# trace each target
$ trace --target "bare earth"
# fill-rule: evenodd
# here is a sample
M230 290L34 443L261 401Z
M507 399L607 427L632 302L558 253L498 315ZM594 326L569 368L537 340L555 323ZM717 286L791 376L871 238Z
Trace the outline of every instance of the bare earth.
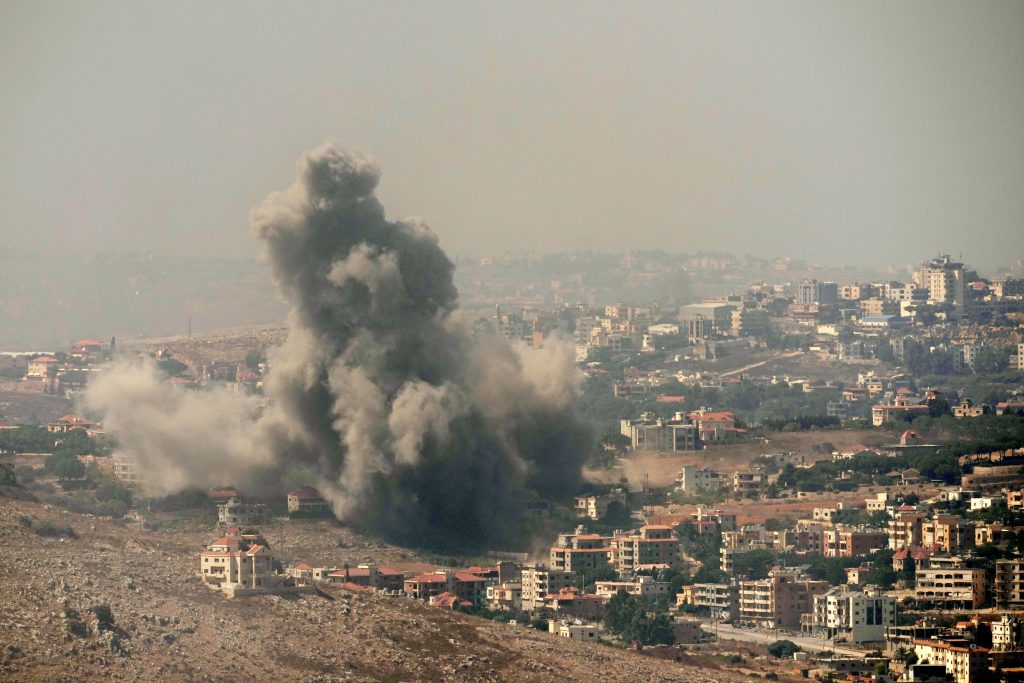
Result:
M199 550L213 530L141 531L108 521L50 509L35 503L0 498L0 538L4 576L0 622L0 680L23 681L140 680L461 681L678 681L698 682L740 681L739 674L662 660L599 644L573 642L540 632L431 608L409 600L335 590L336 600L312 595L289 599L269 596L230 600L202 586L196 575ZM401 563L403 551L348 536L325 523L274 524L267 529L269 541L281 555L359 560L363 555ZM110 604L117 629L80 637L69 634L64 616L66 607L79 611L91 627L90 606ZM23 515L74 527L78 540L41 538L18 522ZM343 536L349 548L339 550L336 540Z

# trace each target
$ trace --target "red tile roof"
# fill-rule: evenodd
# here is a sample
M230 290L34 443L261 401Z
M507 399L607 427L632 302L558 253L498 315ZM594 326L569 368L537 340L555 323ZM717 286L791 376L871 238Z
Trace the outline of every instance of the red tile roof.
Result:
M290 497L295 497L301 500L309 500L322 499L321 494L316 489L309 486L301 486L287 494Z

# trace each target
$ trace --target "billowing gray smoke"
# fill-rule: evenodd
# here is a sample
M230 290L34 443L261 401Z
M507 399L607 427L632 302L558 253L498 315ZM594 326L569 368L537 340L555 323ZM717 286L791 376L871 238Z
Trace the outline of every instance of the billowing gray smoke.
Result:
M173 387L154 382L152 368L120 367L103 374L87 392L87 406L103 415L105 424L143 471L153 491L165 493L188 484L231 483L247 472L256 486L285 481L294 470L314 474L339 517L405 540L459 544L503 540L514 528L524 498L557 496L574 490L592 437L572 409L579 382L570 345L549 340L542 351L525 349L496 338L475 340L458 310L451 264L428 227L418 222L389 221L374 194L380 173L371 163L326 144L300 160L298 180L286 191L273 194L252 215L252 224L281 293L292 306L287 343L269 354L272 369L264 386L272 405L253 420L251 406L221 394L199 394L183 399ZM162 426L155 436L151 428L155 421Z

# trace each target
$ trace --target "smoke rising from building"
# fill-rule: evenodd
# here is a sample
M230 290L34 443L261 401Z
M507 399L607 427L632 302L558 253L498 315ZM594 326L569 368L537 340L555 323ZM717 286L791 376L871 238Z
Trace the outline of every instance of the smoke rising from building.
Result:
M291 307L288 340L268 354L271 368L264 385L269 407L259 412L252 401L223 392L188 393L159 381L154 367L135 364L115 367L98 378L86 394L86 407L100 414L127 456L134 459L153 492L167 493L185 486L239 482L270 491L295 470L313 474L339 517L405 540L470 543L496 540L513 530L522 499L568 494L578 485L582 462L593 439L573 410L580 380L570 345L550 339L541 350L524 349L497 338L474 339L458 307L452 265L429 228L419 221L390 221L374 194L380 172L371 162L327 144L303 156L294 185L271 196L251 214L251 222L278 289Z

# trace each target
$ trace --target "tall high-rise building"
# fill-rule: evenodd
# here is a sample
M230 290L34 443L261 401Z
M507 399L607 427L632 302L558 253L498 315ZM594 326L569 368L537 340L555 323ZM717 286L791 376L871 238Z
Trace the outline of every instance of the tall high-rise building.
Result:
M821 305L833 305L837 303L839 299L839 292L838 285L834 282L820 282L816 280L804 280L799 285L796 302L801 305L808 306L816 304Z
M963 263L953 261L949 255L941 254L935 258L922 264L921 268L914 274L914 281L918 286L928 291L927 303L932 305L945 304L952 306L951 317L958 318L963 317L966 299L965 271Z

